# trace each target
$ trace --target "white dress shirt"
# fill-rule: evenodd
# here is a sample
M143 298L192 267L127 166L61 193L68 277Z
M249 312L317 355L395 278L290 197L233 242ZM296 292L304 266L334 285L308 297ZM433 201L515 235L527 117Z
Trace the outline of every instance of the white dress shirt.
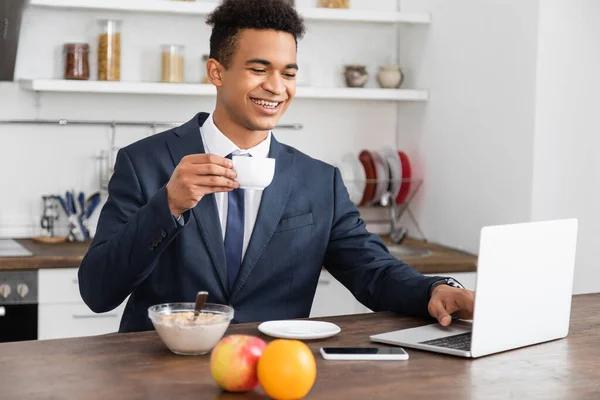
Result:
M200 131L206 153L209 153L224 157L232 153L235 155L245 154L249 154L253 157L263 158L267 158L270 150L271 134L270 131L266 139L254 147L247 149L240 149L215 126L212 112L200 129ZM256 220L262 196L262 191L258 190L245 190L244 235L243 241L242 258L243 259L251 237ZM216 192L215 197L224 241L226 231L228 204L228 192Z

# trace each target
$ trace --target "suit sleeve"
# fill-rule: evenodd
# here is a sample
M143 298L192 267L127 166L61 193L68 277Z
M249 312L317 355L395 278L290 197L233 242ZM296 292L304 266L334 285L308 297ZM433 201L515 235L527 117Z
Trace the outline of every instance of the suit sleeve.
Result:
M334 168L334 212L330 237L325 259L325 268L349 290L363 304L374 311L391 311L408 315L428 316L429 288L435 282L442 277L426 277L407 264L397 259L390 254L380 237L367 231L365 224L355 206L351 201L338 169Z
M118 152L113 175L108 188L109 196L99 218L96 234L88 251L84 257L78 272L80 293L85 303L95 312L107 312L119 306L134 289L149 276L162 252L183 228L171 215L164 186L149 198L144 198L137 175L126 149L122 149Z

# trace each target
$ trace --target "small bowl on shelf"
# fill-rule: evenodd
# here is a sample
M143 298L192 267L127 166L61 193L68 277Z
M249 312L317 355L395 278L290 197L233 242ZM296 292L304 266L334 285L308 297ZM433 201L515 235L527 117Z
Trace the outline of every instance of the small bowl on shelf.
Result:
M347 87L356 88L360 88L364 87L368 80L369 76L365 65L356 64L344 65L344 79Z
M209 353L224 335L234 315L234 309L225 305L206 303L197 317L194 315L195 303L191 302L184 302L180 303L168 303L160 304L149 307L148 314L159 336L165 345L174 353L180 355L201 355Z

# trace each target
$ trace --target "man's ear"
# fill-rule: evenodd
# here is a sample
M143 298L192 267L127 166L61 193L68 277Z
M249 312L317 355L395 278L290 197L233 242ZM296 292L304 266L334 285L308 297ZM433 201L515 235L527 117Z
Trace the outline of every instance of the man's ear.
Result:
M211 82L213 84L217 87L223 86L223 76L224 68L215 58L210 58L206 64L207 76Z

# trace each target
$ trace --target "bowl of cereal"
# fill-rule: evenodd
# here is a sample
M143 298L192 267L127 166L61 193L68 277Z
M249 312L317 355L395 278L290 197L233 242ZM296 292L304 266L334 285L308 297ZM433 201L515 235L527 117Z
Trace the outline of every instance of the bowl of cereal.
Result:
M180 355L200 355L209 353L224 335L234 315L234 309L225 305L206 303L202 308L200 313L196 316L194 312L196 303L189 303L168 303L151 306L148 310L148 315L163 343L174 353Z

